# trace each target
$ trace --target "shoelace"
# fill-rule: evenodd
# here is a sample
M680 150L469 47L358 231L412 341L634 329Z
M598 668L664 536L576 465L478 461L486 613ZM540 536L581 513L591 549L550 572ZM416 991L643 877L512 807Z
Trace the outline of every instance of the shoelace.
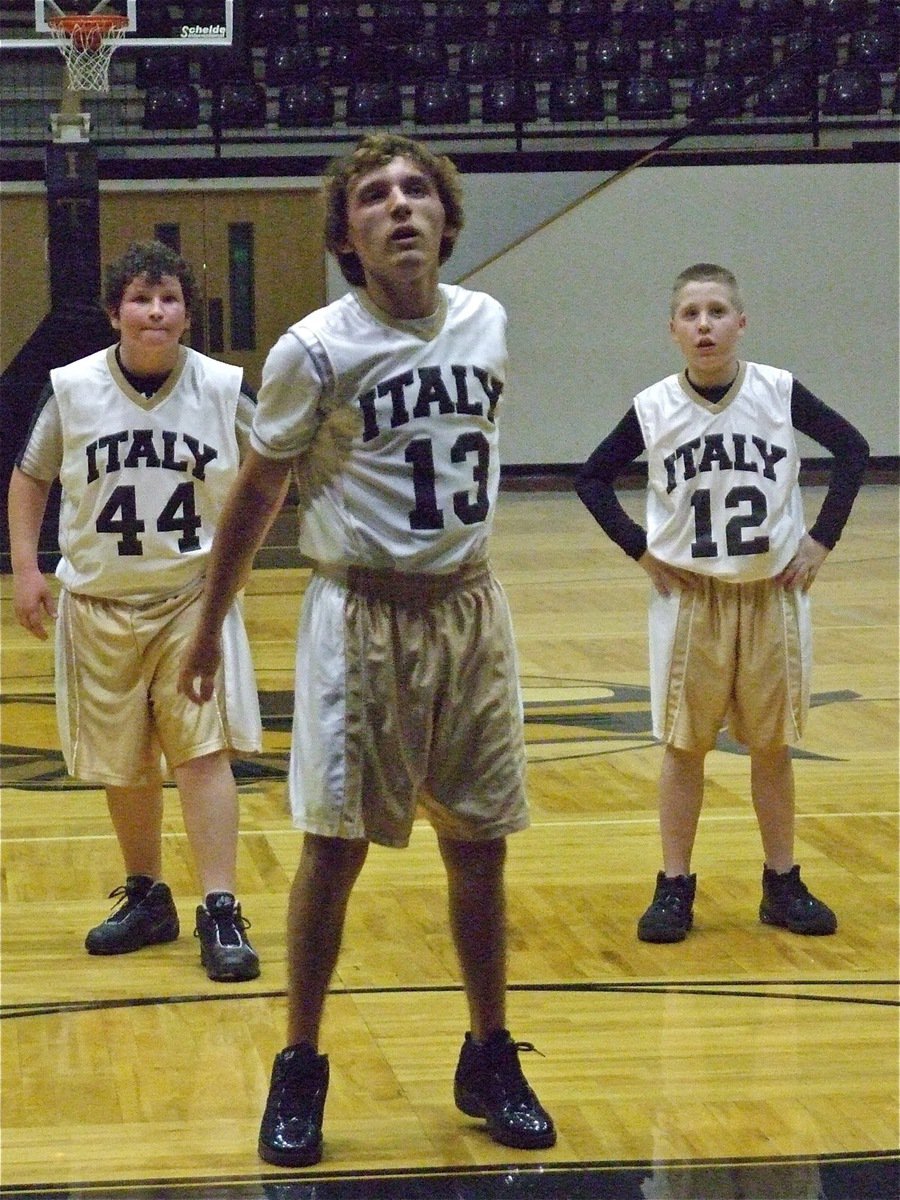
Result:
M280 1117L284 1120L307 1120L310 1115L310 1104L321 1087L322 1081L316 1073L310 1070L295 1071L291 1069L296 1067L296 1063L282 1064L282 1085L277 1094L277 1106Z
M815 905L815 901L805 884L798 879L790 888L786 889L780 898L782 903L791 904L798 904L807 907L811 907Z
M532 1090L525 1077L518 1059L518 1053L533 1052L545 1057L531 1042L510 1042L503 1045L493 1065L495 1073L501 1080L511 1102L518 1105L530 1105L532 1100Z
M237 906L219 909L215 908L211 911L207 910L216 925L218 938L222 945L239 946L243 944L244 940L243 933L251 927L251 922L241 914L237 913Z
M780 882L777 876L772 889L775 898L788 903L796 901L807 902L812 898L808 888L805 883L800 877L795 868Z
M121 912L130 904L136 905L142 902L149 893L149 889L142 894L134 890L130 891L126 885L120 885L109 893L108 898L116 901L111 910Z
M520 1042L511 1042L511 1048L519 1052L533 1052L537 1054L541 1057L546 1057L535 1045L529 1042Z

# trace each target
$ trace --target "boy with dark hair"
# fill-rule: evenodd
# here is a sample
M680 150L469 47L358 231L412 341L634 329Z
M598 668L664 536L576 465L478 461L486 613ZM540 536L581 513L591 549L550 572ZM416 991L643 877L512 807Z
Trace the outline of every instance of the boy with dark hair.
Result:
M179 919L170 889L162 880L163 756L178 785L189 840L204 897L195 914L202 963L212 980L248 980L259 975L259 958L244 934L248 924L235 897L239 801L228 752L260 750L261 728L252 662L238 603L229 607L225 655L208 701L199 708L185 700L176 687L180 656L191 631L218 514L237 472L252 418L253 396L243 388L241 369L212 360L182 345L196 291L192 269L184 259L160 242L134 243L107 270L106 303L119 344L53 370L10 482L9 505L15 612L20 624L39 639L47 639L45 620L55 617L57 718L68 773L103 787L126 871L126 883L109 894L118 901L110 916L87 934L86 949L94 955L123 954L179 937ZM58 610L38 563L38 537L50 487L58 475L62 486L57 576L62 586Z
M524 743L515 646L506 598L488 563L487 549L499 484L498 419L507 366L505 311L492 297L439 283L438 265L449 254L463 221L451 162L402 137L379 134L366 137L327 175L327 242L356 290L299 321L275 344L266 361L249 456L219 527L200 625L181 672L184 692L202 702L218 663L221 618L296 470L300 500L300 547L315 566L304 596L298 640L290 791L295 823L306 832L288 911L288 1045L276 1057L258 1145L263 1160L279 1166L305 1166L319 1161L329 1060L317 1049L326 994L336 965L349 897L371 844L405 847L420 803L433 824L448 878L450 921L471 1016L454 1080L455 1103L467 1115L485 1118L493 1139L521 1149L548 1147L555 1142L554 1124L523 1076L518 1055L532 1045L514 1042L506 1028L506 939L504 865L507 834L527 826Z
M109 314L117 314L129 285L138 278L149 284L159 284L165 274L179 282L188 323L196 305L197 295L196 279L191 265L179 254L166 244L154 240L145 242L132 242L121 256L108 264L104 273L104 305Z
M844 527L865 471L869 447L859 432L786 371L738 359L737 351L747 320L735 275L717 264L699 263L682 272L673 283L669 329L685 360L685 369L643 390L613 432L595 450L577 477L577 494L607 534L649 574L652 584L649 618L653 732L665 745L659 792L663 869L658 872L654 900L638 922L638 938L650 942L680 942L692 927L696 880L690 864L703 796L705 758L726 719L733 737L749 747L752 797L765 852L759 919L799 934L831 934L837 927L835 913L807 890L794 859L794 788L789 746L801 738L807 717L811 661L809 588ZM835 456L831 479L817 519L807 534L798 479L800 462L795 429L818 441ZM630 519L614 494L614 479L646 449L648 460L647 531Z

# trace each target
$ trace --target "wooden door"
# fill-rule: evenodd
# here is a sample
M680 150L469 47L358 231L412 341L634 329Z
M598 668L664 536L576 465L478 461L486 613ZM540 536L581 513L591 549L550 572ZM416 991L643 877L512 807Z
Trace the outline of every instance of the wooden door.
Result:
M265 356L277 337L294 321L325 302L324 235L320 192L316 191L248 190L233 191L108 193L101 195L101 252L104 265L122 252L130 241L156 236L177 248L191 262L199 279L202 301L193 319L190 342L198 349L244 368L247 381L257 389Z
M0 370L5 369L32 335L49 310L50 294L47 254L47 201L43 194L13 194L2 197L0 205L0 309L2 316L0 323Z

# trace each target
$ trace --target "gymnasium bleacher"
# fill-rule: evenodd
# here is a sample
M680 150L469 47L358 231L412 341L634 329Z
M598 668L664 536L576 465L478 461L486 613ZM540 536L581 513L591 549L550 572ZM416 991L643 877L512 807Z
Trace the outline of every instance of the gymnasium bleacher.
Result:
M344 0L246 0L239 41L230 49L141 50L124 43L112 57L109 92L84 97L100 156L165 156L181 144L193 155L327 153L374 124L447 141L455 149L508 153L528 150L625 149L683 133L713 139L716 149L752 144L798 149L896 137L900 46L897 0L521 0L357 3ZM52 49L0 55L0 90L4 109L0 139L6 161L40 160L46 142L49 114L59 103L61 59ZM34 18L32 0L4 0L0 36L11 36ZM163 14L167 21L203 9L196 3L142 5L142 34Z

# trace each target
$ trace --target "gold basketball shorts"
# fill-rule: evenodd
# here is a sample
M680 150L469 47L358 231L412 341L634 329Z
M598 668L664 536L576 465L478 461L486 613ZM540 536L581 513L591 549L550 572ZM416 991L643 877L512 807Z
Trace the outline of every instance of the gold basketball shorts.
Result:
M522 703L512 625L505 593L485 562L480 561L448 575L407 574L359 569L316 569L305 592L298 639L289 794L295 824L309 833L405 847L420 806L439 834L455 840L488 840L523 828L528 825Z
M670 745L690 752L713 749L719 732L725 726L736 740L754 750L799 742L805 727L809 704L812 645L809 595L765 580L736 584L697 574L695 588L663 597L652 588L649 613L651 700L654 736Z
M238 601L231 607L223 632L223 663L211 701L199 706L176 691L182 657L195 626L202 587L196 586L140 606L61 591L56 630L57 717L62 749L71 776L109 787L153 786L164 778L163 755L169 768L223 749L254 753L261 749L261 726L252 660Z

